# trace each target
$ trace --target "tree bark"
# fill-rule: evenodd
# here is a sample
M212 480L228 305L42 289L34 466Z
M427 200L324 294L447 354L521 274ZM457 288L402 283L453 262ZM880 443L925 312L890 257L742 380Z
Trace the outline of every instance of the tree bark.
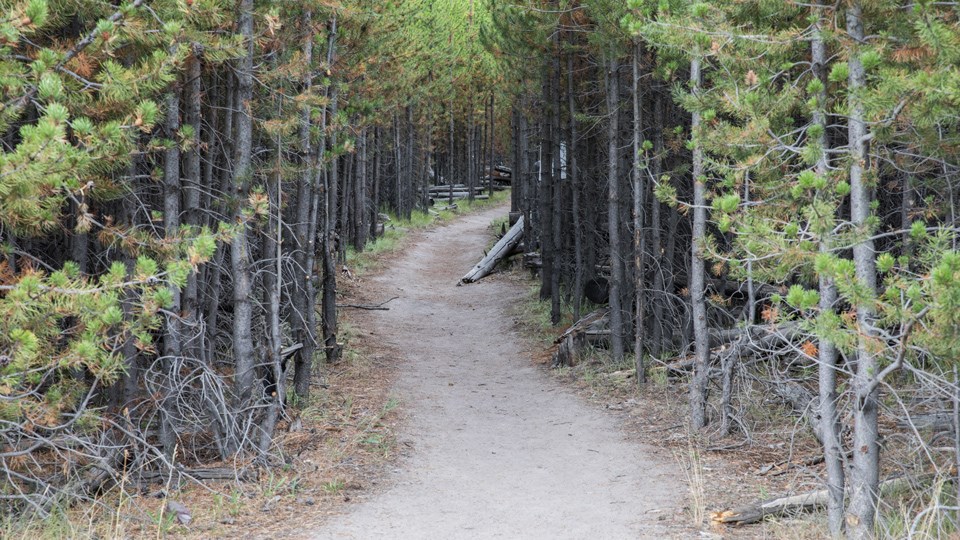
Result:
M233 298L234 312L232 337L235 362L235 393L242 404L250 399L255 379L256 356L252 336L253 307L251 300L253 290L250 251L248 241L248 226L242 212L249 190L252 173L252 142L253 56L255 42L253 32L253 0L241 0L238 28L243 41L245 53L237 65L235 140L234 166L232 179L234 196L237 200L233 212L233 221L235 228L231 242L231 270L234 282Z
M180 127L180 89L175 87L168 92L166 99L165 133L170 142L164 154L163 217L165 241L175 242L180 226L180 201L181 193L180 170L180 149L176 141ZM179 286L170 283L171 302L165 315L165 331L163 337L162 368L166 373L175 368L175 359L182 356L182 330L180 321L181 293ZM176 444L176 436L171 416L174 388L165 388L160 412L161 422L160 439L164 452L168 459L172 458Z
M340 346L337 341L336 281L337 277L336 258L337 248L334 236L336 230L338 186L338 160L335 155L330 161L329 168L324 178L324 215L321 245L323 271L322 318L322 328L327 361L332 364L340 359ZM330 34L328 39L327 66L332 71L336 56L337 30L337 17L332 17L330 24ZM331 85L331 95L329 114L331 120L337 116L338 95L336 85ZM336 148L337 141L336 130L330 134L330 148ZM327 121L327 115L323 114L322 127L325 132Z
M820 431L825 461L827 500L827 521L833 537L841 537L843 530L844 494L845 476L843 462L844 454L840 437L840 428L837 410L837 372L838 352L833 343L821 338L818 349L818 362ZM827 125L826 110L827 106L826 79L828 56L822 35L824 20L824 6L818 9L817 30L811 43L812 62L815 76L823 82L825 88L817 95L818 105L813 112L813 123L823 129L819 142L822 151L816 164L816 173L826 178L829 173L827 153L829 142L826 131ZM819 276L820 312L832 311L837 298L837 292L833 282L828 276ZM829 253L831 242L828 231L824 231L819 246L820 253Z
M855 398L854 410L853 456L850 477L850 501L846 520L850 537L856 539L873 538L879 476L878 410L878 390L872 382L878 371L877 360L871 348L876 335L875 315L871 299L858 304L856 308L859 331L857 335L856 370L852 383ZM866 83L865 69L861 60L860 46L865 42L861 1L853 0L846 12L847 32L852 41L849 57L848 100L849 113L848 130L851 219L854 226L865 238L852 246L856 279L874 296L876 289L876 273L873 240L868 237L872 195L864 174L868 159L867 142L868 131L862 98Z
M550 98L549 109L553 149L552 153L551 196L550 213L552 237L551 242L553 253L550 280L551 304L551 323L555 325L559 324L561 317L560 282L562 266L563 245L562 224L562 178L561 161L562 157L560 127L560 92L559 88L560 66L560 56L559 31L554 32L550 77Z
M662 246L661 229L662 225L661 216L661 202L655 197L651 197L650 209L651 237L651 250L653 254L654 265L653 288L654 296L652 304L652 335L648 349L653 357L660 357L663 343L664 307L667 300L664 275L666 270ZM652 127L653 131L653 155L651 161L651 175L654 182L658 182L662 168L662 155L664 150L663 135L664 120L663 109L663 93L660 88L654 86Z
M704 255L706 231L706 191L703 161L703 152L699 137L701 115L696 105L692 114L691 135L694 141L692 178L693 182L693 221L691 251L690 294L692 309L695 354L696 360L694 374L690 384L691 423L692 429L700 429L707 425L706 409L709 372L709 337L707 327L704 277L705 273ZM691 61L690 72L690 82L694 96L699 96L701 91L701 57L695 53Z
M606 101L608 118L607 135L608 150L607 177L608 185L607 220L610 266L609 296L611 312L610 322L612 362L622 361L624 354L624 321L621 303L621 292L624 282L624 273L621 249L620 228L620 189L618 143L619 127L619 79L618 75L619 65L614 52L608 52L606 71Z
M309 398L312 363L317 344L315 327L311 324L312 315L315 311L315 292L312 279L313 265L314 239L311 234L311 215L316 193L314 187L315 175L312 160L312 147L310 134L311 122L311 105L304 105L300 107L298 133L301 171L298 177L296 206L294 222L295 251L294 262L296 279L293 285L293 313L290 319L294 322L296 341L303 344L294 359L294 392L305 404ZM309 93L312 86L313 56L313 43L312 12L306 9L301 19L304 31L302 51L306 68L302 81L302 93Z
M644 214L646 186L641 171L640 157L642 132L642 116L639 84L640 76L639 57L641 53L640 44L635 42L632 58L632 105L633 111L632 148L633 220L634 234L633 238L635 285L634 303L635 307L634 342L635 364L637 384L643 384L645 380L644 351L645 333L645 295L645 271Z
M187 224L194 228L200 225L200 208L202 187L201 170L201 92L201 63L198 53L195 49L188 64L185 92L186 108L185 106L186 121L194 130L190 149L184 157L184 177L187 183L183 195L183 212ZM202 352L199 346L202 341L194 338L197 334L199 315L198 311L199 277L197 270L191 270L182 297L182 312L184 319L184 327L191 330L191 339L186 340L183 353L190 357L200 357Z
M358 136L357 163L356 177L354 181L355 195L355 218L356 222L355 231L355 235L353 241L354 246L358 252L363 250L365 246L367 237L367 229L366 220L369 214L367 208L367 129L363 128Z
M572 205L572 219L574 239L574 270L573 303L573 320L579 320L581 316L584 280L583 227L582 223L579 178L577 159L576 97L574 93L573 65L573 54L567 54L567 91L569 124L567 152L568 158L567 167L569 180L571 185Z

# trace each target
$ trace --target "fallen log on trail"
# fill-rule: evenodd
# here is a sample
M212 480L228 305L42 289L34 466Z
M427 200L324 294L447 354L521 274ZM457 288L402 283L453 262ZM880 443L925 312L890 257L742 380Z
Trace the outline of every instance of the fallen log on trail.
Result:
M559 337L555 341L559 346L553 357L552 367L569 366L575 365L580 351L589 344L594 344L605 339L609 336L609 308L602 308L588 314L572 325Z
M384 305L392 301L399 298L395 296L385 301L378 304L337 304L336 307L339 308L349 308L365 310L373 310L386 311L390 309Z
M756 503L732 510L725 510L712 513L711 522L729 525L744 525L759 522L769 516L780 517L818 510L826 506L829 496L828 491L824 489L797 495L783 497ZM880 483L879 490L881 494L895 492L912 485L910 477L899 476Z
M509 256L522 239L523 235L523 219L521 218L494 246L478 264L460 280L460 284L467 283L472 283L490 274L499 262Z

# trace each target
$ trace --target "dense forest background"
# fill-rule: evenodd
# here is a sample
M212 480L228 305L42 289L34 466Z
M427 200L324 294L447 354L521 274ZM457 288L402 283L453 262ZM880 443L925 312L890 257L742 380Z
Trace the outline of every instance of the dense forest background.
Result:
M45 514L64 501L89 498L124 475L155 479L181 464L250 460L272 465L274 432L286 411L310 400L311 379L339 356L336 281L348 251L359 251L380 232L381 212L405 217L430 205L429 184L464 184L472 197L489 167L502 163L513 169L512 211L524 217L524 244L554 324L589 311L584 290L606 298L610 362L632 361L641 384L646 374L667 372L690 387L690 429L710 437L750 438L750 412L741 396L761 385L796 407L823 449L828 518L833 534L873 537L884 478L907 476L927 486L928 497L911 502L910 515L949 523L957 514L960 321L960 261L957 220L960 5L954 2L597 0L328 0L287 2L27 0L3 2L0 37L0 501L4 512Z

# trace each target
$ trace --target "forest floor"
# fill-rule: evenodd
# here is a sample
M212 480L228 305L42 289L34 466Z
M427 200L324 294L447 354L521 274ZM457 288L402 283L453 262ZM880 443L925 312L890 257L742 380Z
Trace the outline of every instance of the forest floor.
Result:
M542 370L533 360L533 344L515 317L516 306L527 296L521 275L502 273L460 288L456 281L479 259L491 240L489 224L508 210L501 206L463 217L412 237L404 250L355 290L356 303L379 303L389 299L389 311L363 311L349 315L365 342L379 348L378 356L390 357L397 370L394 391L404 418L395 436L402 456L381 480L382 489L366 490L353 495L358 502L313 531L300 531L306 538L636 538L640 537L683 538L698 535L684 515L687 495L683 472L670 452L627 439L614 416L586 403Z

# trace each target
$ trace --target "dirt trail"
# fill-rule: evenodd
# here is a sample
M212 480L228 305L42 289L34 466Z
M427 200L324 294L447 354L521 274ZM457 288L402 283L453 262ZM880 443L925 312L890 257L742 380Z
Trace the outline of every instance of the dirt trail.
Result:
M366 283L385 298L396 296L388 311L369 313L361 331L403 353L396 391L409 417L398 440L413 450L388 479L390 487L355 505L311 536L325 539L418 538L429 539L480 538L594 538L599 539L680 537L675 514L683 506L686 492L676 462L668 455L623 439L614 418L587 405L534 367L510 316L510 308L525 293L519 285L495 276L469 286L456 287L457 280L474 264L490 241L487 225L507 212L503 206L462 218L424 234L385 271Z

